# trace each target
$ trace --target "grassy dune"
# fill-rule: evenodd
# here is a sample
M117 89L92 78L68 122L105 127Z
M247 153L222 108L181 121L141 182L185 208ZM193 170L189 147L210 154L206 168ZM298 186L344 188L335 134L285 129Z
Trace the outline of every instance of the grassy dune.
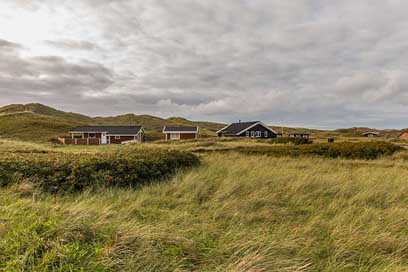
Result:
M58 117L42 115L36 113L26 112L20 112L22 113L6 114L4 115L0 114L0 138L15 139L34 142L46 142L55 137L68 131L73 127L84 124L82 123L64 119Z
M91 117L76 113L61 111L48 106L36 103L26 104L16 104L0 107L0 138L7 139L16 139L41 143L45 143L62 135L64 135L75 126L84 125L142 125L146 130L146 140L149 142L165 139L162 133L163 126L200 126L200 137L211 137L215 136L215 132L225 126L225 124L202 121L193 121L178 117L172 117L166 119L148 115L144 115L126 114L117 116L105 117ZM401 134L402 130L377 130L369 128L355 128L341 129L329 131L303 128L277 127L272 127L277 131L286 133L305 131L311 133L315 142L327 142L327 137L335 137L336 141L351 140L356 141L373 140L362 138L362 132L375 131L380 133L384 139L397 138Z
M404 156L372 161L353 161L312 158L275 158L260 156L244 157L238 153L204 155L202 166L187 172L182 172L168 182L147 186L138 190L111 189L95 193L86 192L67 196L52 196L40 194L33 203L31 184L22 184L0 190L0 270L7 271L123 271L403 271L408 270L408 197L408 182L408 163L403 160Z
M165 119L148 115L143 115L127 114L118 116L106 117L91 117L75 113L61 111L42 104L34 103L24 105L16 104L0 107L0 138L9 139L16 139L41 143L45 143L62 135L64 135L74 127L82 125L142 125L146 130L146 139L149 141L164 139L162 132L163 126L178 126L183 125L200 127L200 133L202 137L214 136L216 131L225 126L224 124L210 122L196 121L192 121L182 118L176 117Z

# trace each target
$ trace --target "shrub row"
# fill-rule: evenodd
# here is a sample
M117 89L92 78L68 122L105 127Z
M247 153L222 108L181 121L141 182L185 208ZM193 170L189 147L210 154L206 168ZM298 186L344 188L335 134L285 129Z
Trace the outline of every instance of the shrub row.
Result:
M260 154L274 156L290 156L295 157L305 155L316 155L331 158L362 159L369 160L376 159L382 156L386 156L394 154L396 152L403 150L403 148L394 144L386 142L361 142L359 143L344 142L340 143L336 143L330 144L326 143L322 144L298 145L277 146L263 147L241 147L234 150L247 154Z
M292 144L299 145L308 144L312 144L313 142L312 140L304 138L295 138L285 137L281 137L279 138L274 138L270 140L268 140L269 143L274 144Z
M178 151L162 150L147 150L138 148L113 153L81 154L72 154L51 152L46 154L34 154L2 153L0 160L0 186L5 186L14 180L23 178L31 181L38 187L44 191L51 192L68 192L78 191L88 188L116 186L123 187L132 187L156 180L166 178L174 174L177 170L192 167L199 164L199 158L191 153Z

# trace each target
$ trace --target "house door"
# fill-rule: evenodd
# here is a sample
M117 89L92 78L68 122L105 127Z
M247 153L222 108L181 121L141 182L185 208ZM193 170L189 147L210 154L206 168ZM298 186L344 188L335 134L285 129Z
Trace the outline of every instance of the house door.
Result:
M102 133L101 138L101 144L107 144L107 134L106 133Z

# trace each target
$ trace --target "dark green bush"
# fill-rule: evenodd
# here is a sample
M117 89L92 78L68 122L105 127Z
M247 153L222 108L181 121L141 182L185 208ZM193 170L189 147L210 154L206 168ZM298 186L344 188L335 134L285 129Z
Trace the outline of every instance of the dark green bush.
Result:
M292 144L299 145L308 144L312 144L313 142L312 140L304 138L294 138L286 137L283 137L279 138L275 138L267 141L272 144Z
M296 145L261 147L241 147L234 150L247 154L260 154L274 156L290 156L295 157L305 155L316 155L331 158L362 159L369 160L376 159L382 156L386 156L394 154L396 152L403 150L403 148L394 144L386 142L371 142L367 142L353 143L349 142L335 143L330 144L326 143L320 144L300 145Z
M114 153L80 154L72 154L51 152L43 154L39 153L28 154L8 153L2 153L0 160L0 186L8 185L18 175L22 178L28 179L41 189L48 192L54 192L79 191L88 188L117 186L122 187L131 187L156 180L167 178L180 169L191 167L199 164L199 159L192 153L178 151L158 150L131 149Z

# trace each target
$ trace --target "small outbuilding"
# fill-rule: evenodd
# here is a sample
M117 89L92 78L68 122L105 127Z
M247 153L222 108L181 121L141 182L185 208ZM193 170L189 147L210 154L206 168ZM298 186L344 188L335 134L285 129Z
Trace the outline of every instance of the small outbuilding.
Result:
M363 137L373 138L381 136L380 135L380 134L376 132L365 132L364 134L363 132Z
M236 137L257 138L276 138L282 135L270 128L265 124L259 121L253 121L251 122L243 122L233 123L223 128L217 132L218 137Z
M199 127L195 126L164 126L162 131L165 136L165 140L168 141L188 140L193 139L197 139L199 134Z
M309 139L311 135L309 134L311 133L305 132L292 132L294 133L289 133L288 136L290 138L302 138Z

